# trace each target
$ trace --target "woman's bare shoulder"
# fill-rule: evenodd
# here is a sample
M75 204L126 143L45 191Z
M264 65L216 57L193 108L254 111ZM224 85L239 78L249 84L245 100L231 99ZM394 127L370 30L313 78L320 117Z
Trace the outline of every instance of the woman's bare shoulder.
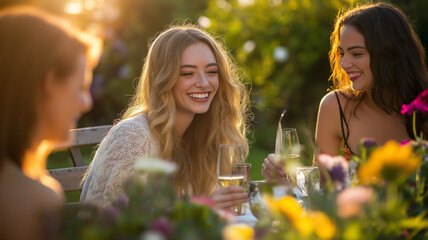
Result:
M323 109L327 112L331 113L335 113L339 114L340 109L345 112L348 112L349 109L353 109L358 102L354 100L358 99L354 95L348 91L345 91L335 90L326 94L322 99L320 103L320 110Z
M23 173L1 172L3 173L0 179L0 193L2 197L0 205L0 213L1 219L7 219L5 236L13 236L17 239L39 239L35 236L41 236L40 227L43 221L43 217L57 212L63 204L63 198L54 191L41 183L25 176ZM23 228L27 231L22 231Z
M328 93L321 99L320 104L320 110L322 110L330 112L338 110L338 104L335 91L332 91ZM336 94L339 95L341 94ZM340 96L339 98L341 98Z
M332 155L336 155L339 153L341 136L340 111L339 106L336 94L333 90L325 95L322 99L320 103L318 115L316 128L315 139L317 146L320 153L326 153Z
M35 208L44 211L44 210L48 211L59 208L63 202L63 197L59 195L52 189L39 182L28 177L23 174L20 176L16 176L10 179L9 186L7 187L2 187L2 196L7 190L7 194L3 195L8 199L9 203L15 206L18 205L24 205L28 208Z

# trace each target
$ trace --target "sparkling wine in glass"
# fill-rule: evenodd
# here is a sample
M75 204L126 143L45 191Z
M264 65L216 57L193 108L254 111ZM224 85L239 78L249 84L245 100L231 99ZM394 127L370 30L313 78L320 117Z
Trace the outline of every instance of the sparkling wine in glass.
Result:
M300 145L298 136L297 131L295 128L283 128L282 131L278 132L277 141L275 148L275 153L280 160L284 162L291 160L297 163L300 159Z
M245 160L242 145L238 144L221 144L219 149L218 158L217 169L217 173L218 181L221 187L228 187L233 185L240 186L246 188L247 180L247 176ZM231 209L238 215L242 215L245 214L245 206L239 205L235 206Z

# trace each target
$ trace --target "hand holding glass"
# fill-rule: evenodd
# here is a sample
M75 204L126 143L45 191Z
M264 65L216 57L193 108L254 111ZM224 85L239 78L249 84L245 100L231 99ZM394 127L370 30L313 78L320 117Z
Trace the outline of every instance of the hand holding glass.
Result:
M280 131L281 136L277 136L277 142L275 148L275 153L280 160L281 158L281 161L285 161L289 159L296 160L297 162L300 158L300 145L298 136L297 132L295 128L283 128L281 132Z
M219 183L221 187L228 187L234 185L239 186L246 187L247 181L246 165L243 153L242 145L238 144L221 144L219 150L217 168L217 174ZM245 207L241 205L234 206L232 210L239 215L245 214Z

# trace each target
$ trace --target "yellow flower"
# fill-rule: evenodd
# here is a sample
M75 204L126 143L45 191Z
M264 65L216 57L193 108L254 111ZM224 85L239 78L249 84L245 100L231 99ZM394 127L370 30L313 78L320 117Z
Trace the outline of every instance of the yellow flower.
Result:
M311 214L312 225L313 224L315 228L315 232L319 238L324 239L329 239L333 238L336 232L336 227L335 225L330 219L327 215L322 212L318 211L313 211Z
M279 210L278 205L277 207L277 202L272 196L265 194L266 195L262 195L263 199L267 206L271 214L276 215L278 214Z
M297 229L302 236L308 236L313 233L314 228L314 224L311 219L310 217L305 214L304 214L293 220L292 221L293 226Z
M225 227L222 232L223 238L223 239L228 240L253 240L255 236L255 234L253 229L250 225L239 223L241 224L232 224Z
M382 179L391 180L396 178L401 175L407 175L413 173L417 169L421 162L420 156L414 155L413 152L413 148L409 145L400 146L396 141L389 141L384 146L374 150L369 159L365 164L360 167L358 174L361 183L366 184L372 184L379 183Z
M293 198L289 196L287 196L278 200L274 200L276 209L280 210L290 221L293 226L297 229L301 235L305 236L309 236L313 231L313 224L310 218L305 214L303 209L299 203Z
M299 203L293 198L289 196L287 196L280 199L276 201L277 206L282 212L284 214L291 220L293 220L302 216L303 212L304 211Z

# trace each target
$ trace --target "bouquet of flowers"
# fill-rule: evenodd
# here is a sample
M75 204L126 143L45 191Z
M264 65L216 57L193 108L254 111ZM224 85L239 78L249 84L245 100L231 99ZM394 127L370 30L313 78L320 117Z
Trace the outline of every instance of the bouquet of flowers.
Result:
M305 209L292 197L288 196L278 199L273 199L270 195L264 196L267 211L260 217L255 229L255 238L260 239L428 239L428 142L423 139L423 134L417 135L414 119L414 132L415 140L398 143L392 140L379 147L374 141L367 139L363 140L359 147L360 155L348 163L342 156L319 155L318 164L322 177L323 192L313 190L308 192L309 209ZM417 114L423 114L428 112L428 90L424 90L410 105L403 105L402 114L410 114L415 119Z
M223 227L228 223L225 218L219 215L210 199L206 198L186 198L178 200L171 185L171 175L176 168L173 163L151 158L137 161L135 166L137 171L136 175L129 178L126 184L126 196L117 196L110 206L105 208L89 205L80 204L76 206L68 206L64 209L62 234L64 239L88 239L92 240L101 239L148 239L152 240L181 239L221 239ZM142 180L142 175L147 173L147 179L145 184Z

